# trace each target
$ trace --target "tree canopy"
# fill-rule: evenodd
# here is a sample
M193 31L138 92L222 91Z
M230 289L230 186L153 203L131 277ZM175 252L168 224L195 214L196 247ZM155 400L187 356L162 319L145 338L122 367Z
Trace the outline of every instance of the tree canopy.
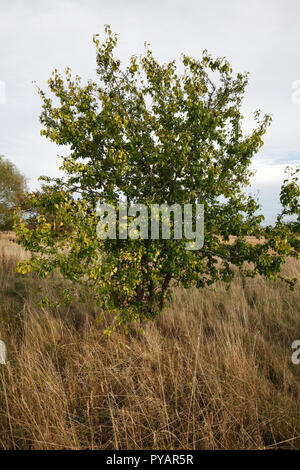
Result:
M11 230L13 227L13 209L20 204L22 199L23 199L26 188L26 180L14 164L9 161L2 156L0 156L0 230Z
M115 55L117 38L107 25L104 43L95 35L96 57L98 80L82 84L79 76L72 77L71 69L67 68L64 76L55 70L49 80L50 97L38 87L43 104L41 134L59 145L69 145L70 152L62 158L63 177L54 179L44 177L43 192L29 195L30 203L38 208L40 215L36 227L29 229L20 215L16 228L21 243L32 252L31 259L19 265L19 270L24 273L32 269L44 276L58 269L71 285L61 293L70 302L78 293L77 285L81 284L98 305L114 314L112 325L124 325L130 320L153 318L163 308L173 282L186 286L206 287L220 280L230 283L238 267L248 276L262 275L274 280L281 277L281 267L287 256L299 256L299 198L298 171L288 176L281 190L282 211L274 227L263 227L258 201L244 191L250 183L252 158L263 144L263 137L271 121L270 116L255 112L256 127L250 134L244 135L241 109L249 74L234 74L226 58L213 58L205 50L199 60L182 54L180 67L175 61L159 65L148 44L142 57L133 56L125 69ZM126 196L128 204L141 203L148 207L152 204L204 204L204 246L199 250L186 250L186 239L155 240L142 238L122 240L100 239L96 235L97 220L96 207L99 202L117 205ZM283 218L287 215L298 215L297 222L288 225ZM248 236L259 238L260 243L250 244ZM292 288L296 280L286 279Z

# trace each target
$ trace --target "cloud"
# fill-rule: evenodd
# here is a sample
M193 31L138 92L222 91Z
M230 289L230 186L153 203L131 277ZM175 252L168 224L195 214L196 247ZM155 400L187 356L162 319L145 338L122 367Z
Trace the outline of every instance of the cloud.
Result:
M85 79L95 77L95 53L91 36L96 33L103 35L103 24L108 23L119 36L119 56L125 63L131 54L142 52L144 40L150 42L156 56L164 61L178 57L183 51L198 58L206 47L214 56L227 56L236 72L250 71L250 80L243 111L245 118L245 129L250 130L253 124L251 117L257 108L273 115L273 122L265 137L265 146L260 153L261 163L255 163L258 171L254 181L255 185L280 184L281 172L286 163L299 161L300 147L300 106L292 103L293 82L300 79L299 58L300 31L298 23L300 8L299 1L270 0L245 2L238 0L213 0L209 2L202 0L166 0L138 1L54 0L47 2L35 0L5 2L0 0L0 79L6 83L6 105L0 104L0 125L1 153L14 162L31 180L32 187L36 185L38 175L45 173L53 175L57 173L59 149L40 136L39 116L42 106L31 81L35 80L42 88L46 88L46 82L55 66L62 71L67 65Z

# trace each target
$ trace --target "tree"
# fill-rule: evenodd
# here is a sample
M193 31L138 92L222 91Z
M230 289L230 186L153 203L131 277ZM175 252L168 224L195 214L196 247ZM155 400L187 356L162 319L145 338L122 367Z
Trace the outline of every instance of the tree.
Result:
M13 211L16 206L19 205L24 195L26 188L26 179L12 163L0 156L0 230L11 230L13 227Z
M24 273L32 269L44 276L58 269L71 284L63 292L70 301L77 295L79 283L104 308L114 314L112 325L126 325L127 321L152 318L163 309L172 283L179 283L184 286L206 287L220 280L230 283L235 274L234 266L241 268L247 277L261 274L273 280L281 277L281 267L287 256L299 256L299 223L288 225L283 221L285 213L299 213L297 172L291 176L282 190L283 214L279 216L275 227L262 227L263 215L257 215L259 205L255 198L245 194L245 187L249 185L251 159L263 144L262 139L271 120L270 116L255 112L256 127L250 135L243 134L241 106L248 79L248 74L234 74L226 58L214 59L204 50L201 60L182 55L183 72L179 75L175 61L160 66L147 44L144 57L132 56L124 72L114 54L118 37L106 26L106 39L102 44L95 35L98 82L88 81L86 85L81 85L79 76L73 77L68 67L64 77L55 70L48 82L54 101L38 88L43 104L41 134L60 145L69 145L70 153L62 158L63 177L52 180L45 176L42 194L30 194L30 203L36 206L41 214L35 229L29 229L19 215L16 228L21 243L32 252L31 259L21 264L18 269ZM117 205L125 195L129 204L142 203L148 207L152 204L203 204L205 208L205 243L201 250L186 250L186 240L116 239L99 239L96 234L97 218L95 210L98 202ZM261 239L255 246L247 241L249 235ZM296 280L286 279L292 288ZM228 243L233 234L234 242Z

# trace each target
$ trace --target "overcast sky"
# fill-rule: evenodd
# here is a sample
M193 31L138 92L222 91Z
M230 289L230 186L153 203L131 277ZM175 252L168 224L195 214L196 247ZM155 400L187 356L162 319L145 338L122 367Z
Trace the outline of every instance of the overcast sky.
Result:
M265 138L265 145L255 160L256 175L253 180L253 191L260 189L260 199L268 221L272 220L278 208L278 194L286 165L300 163L300 27L300 0L93 0L0 0L0 104L5 82L6 101L0 105L0 153L16 164L29 179L31 189L38 187L37 178L42 174L56 176L58 171L60 148L40 136L39 116L41 111L41 103L33 84L33 80L46 91L47 80L55 67L62 71L68 66L77 74L87 79L95 77L95 52L92 35L99 32L103 38L104 24L109 24L114 32L119 34L118 55L125 64L131 54L143 52L144 41L150 42L155 56L162 61L178 58L182 52L200 58L203 49L207 49L213 56L226 56L235 72L250 71L250 81L246 94L244 113L247 126L251 122L250 117L257 108L272 115L273 122Z

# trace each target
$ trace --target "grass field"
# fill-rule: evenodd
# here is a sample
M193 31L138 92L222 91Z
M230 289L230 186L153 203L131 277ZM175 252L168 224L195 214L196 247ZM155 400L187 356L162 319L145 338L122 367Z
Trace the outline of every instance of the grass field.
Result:
M48 281L37 280L33 275L16 275L14 269L18 260L27 255L13 241L13 234L1 234L0 239L0 338L6 342L9 364L0 366L0 449L268 449L273 448L300 449L300 365L292 365L292 341L300 338L300 286L293 293L281 282L274 284L259 277L244 284L238 277L228 291L220 282L212 290L174 289L174 301L156 321L147 325L145 335L141 335L132 327L128 335L113 334L109 339L103 335L104 325L95 322L96 309L79 303L59 310L39 308L30 292L43 283L51 299L55 299L55 287ZM299 277L300 262L291 259L284 268L294 277Z

